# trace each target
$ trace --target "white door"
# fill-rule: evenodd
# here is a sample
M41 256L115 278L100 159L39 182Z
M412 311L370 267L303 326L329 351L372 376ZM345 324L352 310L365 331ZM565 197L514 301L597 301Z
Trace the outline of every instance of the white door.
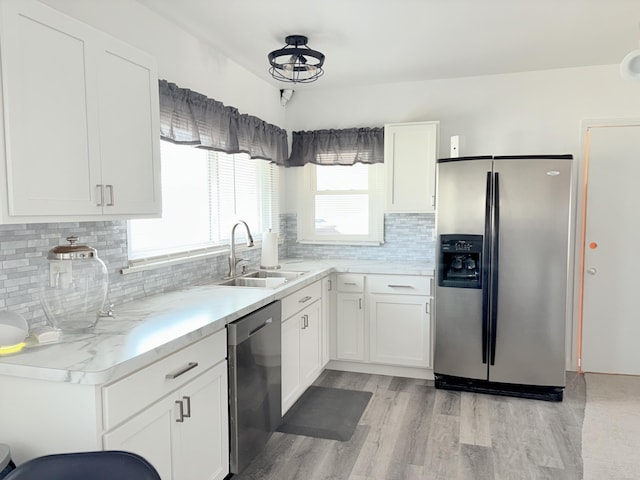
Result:
M301 327L300 318L297 314L283 321L281 329L282 343L281 359L282 365L281 375L282 403L282 415L284 415L297 399L298 389L300 382L300 332Z
M405 366L428 367L430 359L430 331L429 316L427 312L428 296L370 294L368 308L370 331L370 361L378 363Z
M179 460L176 464L175 480L223 480L229 472L229 452L227 362L222 362L205 373L190 382L180 389L180 399L183 403L184 421L180 423L179 432L180 438L178 443L180 451Z
M175 395L169 395L141 412L126 422L103 436L103 445L105 450L125 450L139 454L149 461L156 469L163 480L172 480L174 476L174 445L176 431L175 414Z
M640 125L589 127L587 155L588 174L584 252L582 335L582 371L640 375L640 351L637 346L640 335L640 317L637 298L640 294L640 256L636 244L640 236L640 213L638 209L638 184L640 177Z
M136 215L161 214L161 190L159 156L158 95L158 79L155 59L113 39L105 38L106 47L100 52L99 99L100 131L100 147L102 166L102 182L104 189L105 214L132 214ZM123 116L128 120L123 122Z
M90 46L95 34L89 27L36 2L14 2L2 2L2 25L0 29L2 53L2 78L4 90L9 214L14 215L74 215L101 214L101 208L97 206L94 186L100 182L99 136L92 128L97 118L96 96L90 76L92 58Z
M321 345L320 324L320 302L316 302L299 313L298 316L302 316L303 327L300 331L300 380L303 389L312 384L319 374L321 367L321 353L320 349Z
M363 295L360 293L337 293L336 318L336 358L339 360L348 360L365 361L364 342L364 326Z

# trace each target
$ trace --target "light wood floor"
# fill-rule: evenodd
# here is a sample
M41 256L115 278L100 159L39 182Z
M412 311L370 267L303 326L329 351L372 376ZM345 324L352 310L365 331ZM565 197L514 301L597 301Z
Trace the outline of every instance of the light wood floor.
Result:
M373 395L351 440L343 442L279 433L275 433L260 456L241 475L233 476L234 480L301 480L324 479L366 480L411 480L415 479L478 480L503 479L516 480L539 479L582 480L581 436L585 402L585 383L582 375L568 373L564 401L556 403L499 396L436 390L431 381L326 370L314 384L327 387L372 391Z

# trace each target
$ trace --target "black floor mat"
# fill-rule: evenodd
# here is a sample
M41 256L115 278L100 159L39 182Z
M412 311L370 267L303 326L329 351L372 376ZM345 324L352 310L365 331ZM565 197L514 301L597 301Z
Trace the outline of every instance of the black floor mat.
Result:
M343 441L349 441L373 393L371 392L311 386L305 392L291 408L287 413L278 429L278 432Z

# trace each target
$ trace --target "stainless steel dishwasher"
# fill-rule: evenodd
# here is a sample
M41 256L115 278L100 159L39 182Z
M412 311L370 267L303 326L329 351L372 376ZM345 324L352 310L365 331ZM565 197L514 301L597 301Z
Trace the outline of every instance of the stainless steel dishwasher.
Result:
M230 472L236 474L241 472L260 452L281 421L281 302L276 301L228 325L228 352L230 427Z

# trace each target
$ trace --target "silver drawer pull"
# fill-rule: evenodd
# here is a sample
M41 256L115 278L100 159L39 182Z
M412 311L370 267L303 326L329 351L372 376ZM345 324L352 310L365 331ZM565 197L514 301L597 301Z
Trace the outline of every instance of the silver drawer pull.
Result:
M183 401L186 407L184 410L183 417L188 418L192 417L191 416L191 411L190 413L191 408L190 401L190 397L188 396L183 396Z
M114 206L114 190L113 185L106 185L106 187L109 193L109 198L110 198L109 202L104 206Z
M406 285L388 284L388 287L391 288L414 288L413 286L407 285Z
M199 363L195 362L190 362L184 367L183 367L179 370L166 374L165 378L168 379L174 379L180 376L197 367Z
M344 285L347 285L354 286L358 284L355 282L343 282Z
M304 303L312 299L314 297L310 296L306 296L304 297L298 301L300 302L298 303Z
M178 423L183 423L185 415L184 414L184 406L182 401L176 399L175 404L179 405L179 417L174 420Z
M97 206L104 206L104 185L100 184L99 183L96 187L99 193L100 199L99 203L97 203Z

